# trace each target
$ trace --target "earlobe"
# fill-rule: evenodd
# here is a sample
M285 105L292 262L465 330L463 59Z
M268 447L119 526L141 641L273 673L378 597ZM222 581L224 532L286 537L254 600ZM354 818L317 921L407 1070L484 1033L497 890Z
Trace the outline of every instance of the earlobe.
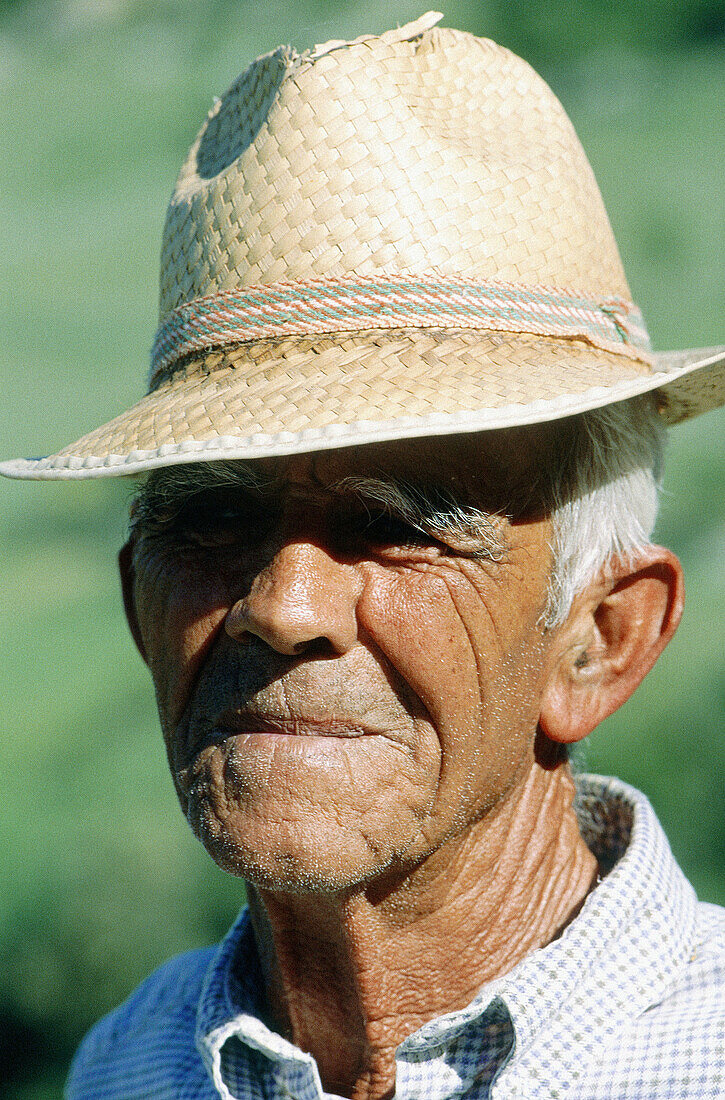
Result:
M130 538L119 551L118 560L124 609L131 635L144 662L148 664L147 656L141 633L136 610L134 591L135 579L135 572L133 564L133 542Z
M680 621L684 602L684 584L681 566L674 554L662 547L648 546L626 561L616 561L575 599L566 622L559 628L552 650L552 664L542 698L540 725L543 732L554 741L571 743L582 739L629 698L650 670L673 635Z

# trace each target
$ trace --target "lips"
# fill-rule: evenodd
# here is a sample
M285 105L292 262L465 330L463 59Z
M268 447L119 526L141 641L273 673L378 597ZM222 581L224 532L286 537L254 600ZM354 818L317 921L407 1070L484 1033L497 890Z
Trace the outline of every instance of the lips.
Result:
M358 646L346 656L333 660L292 661L260 646L229 647L223 638L207 659L197 679L175 732L175 755L185 764L206 747L225 743L245 735L253 737L248 746L263 750L264 738L269 738L270 747L278 738L281 752L283 738L291 748L306 741L311 751L315 739L334 747L333 741L362 744L374 738L410 751L417 738L413 716L424 716L424 707L401 686L398 691L399 676L384 658Z
M325 737L356 738L366 736L382 735L385 731L368 727L362 723L327 719L269 715L234 709L226 709L213 724L218 733L230 735L242 733L257 733L307 737Z

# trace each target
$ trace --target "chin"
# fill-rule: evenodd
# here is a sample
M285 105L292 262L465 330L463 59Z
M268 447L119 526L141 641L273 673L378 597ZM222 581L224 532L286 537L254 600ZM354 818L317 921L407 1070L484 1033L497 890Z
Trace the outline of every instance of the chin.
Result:
M308 811L310 821L302 814L294 820L249 820L249 815L234 809L222 818L207 805L194 805L193 800L188 807L187 818L195 834L216 864L224 871L247 881L260 888L274 892L331 894L353 890L384 874L399 862L395 852L373 842L351 821L348 827L336 820L332 822Z
M192 830L221 869L270 891L331 893L355 889L416 857L425 842L421 836L419 806L427 800L428 787L409 782L400 763L400 753L380 737L342 748L337 738L232 738L205 746L175 778L181 804Z

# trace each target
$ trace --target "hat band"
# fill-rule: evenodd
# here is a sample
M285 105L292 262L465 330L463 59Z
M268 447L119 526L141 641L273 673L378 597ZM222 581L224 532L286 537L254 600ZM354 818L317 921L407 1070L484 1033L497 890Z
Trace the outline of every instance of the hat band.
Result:
M522 333L582 339L598 347L649 363L649 340L640 309L623 298L610 298L597 301L567 290L502 282L486 282L455 278L382 276L315 280L243 287L196 299L173 310L159 328L153 345L150 385L157 384L175 362L192 353L265 338L381 329L440 328Z

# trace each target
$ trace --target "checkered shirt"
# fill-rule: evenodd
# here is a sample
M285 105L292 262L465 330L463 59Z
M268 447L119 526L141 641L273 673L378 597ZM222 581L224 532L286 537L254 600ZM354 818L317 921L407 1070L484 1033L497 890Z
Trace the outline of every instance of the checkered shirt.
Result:
M506 975L484 986L468 1007L430 1021L401 1043L396 1052L396 1100L678 1100L721 1100L725 1095L725 909L699 903L675 861L647 798L618 780L584 775L578 779L577 813L584 838L599 860L604 877L559 939L527 956ZM93 1028L76 1054L67 1086L67 1100L322 1100L325 1096L315 1061L262 1023L260 1007L261 975L248 915L244 910L220 947L188 953L162 966L121 1006Z

